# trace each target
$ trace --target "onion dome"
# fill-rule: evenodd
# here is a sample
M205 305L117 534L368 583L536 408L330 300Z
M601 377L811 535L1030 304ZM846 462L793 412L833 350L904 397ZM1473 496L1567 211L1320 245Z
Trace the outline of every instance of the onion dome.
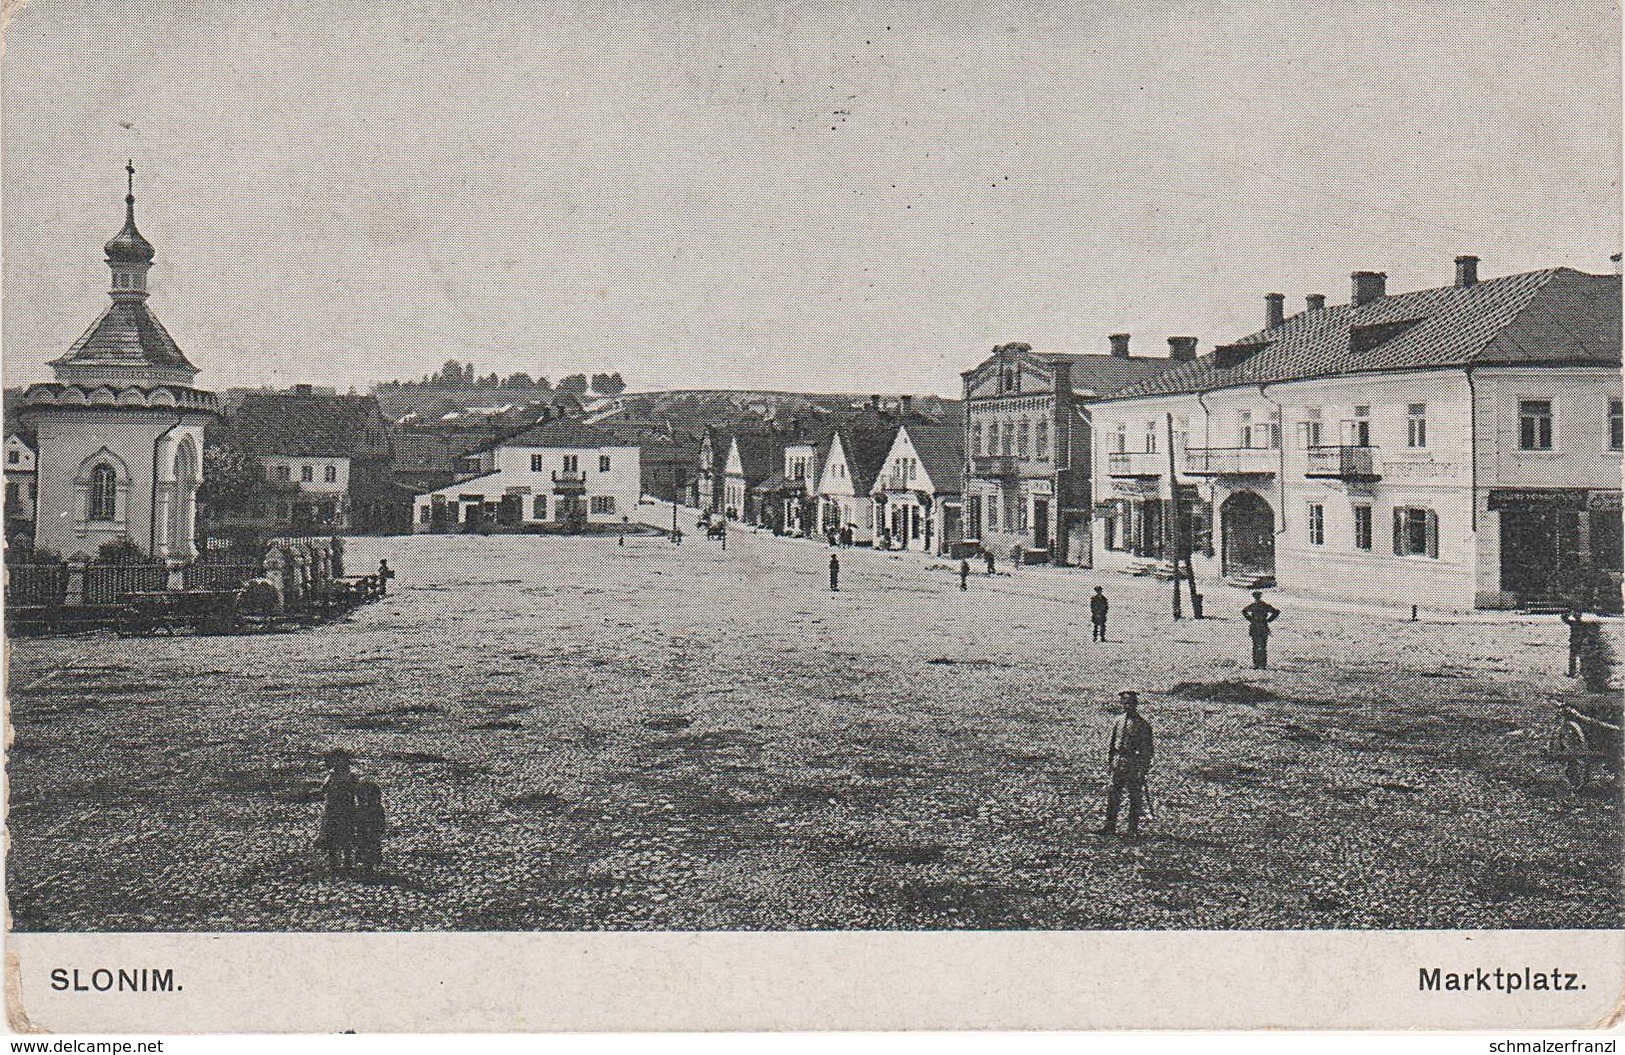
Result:
M113 263L127 263L150 264L155 256L154 246L137 230L134 211L135 199L133 192L133 161L127 164L129 188L126 198L126 218L123 228L104 246L108 262Z

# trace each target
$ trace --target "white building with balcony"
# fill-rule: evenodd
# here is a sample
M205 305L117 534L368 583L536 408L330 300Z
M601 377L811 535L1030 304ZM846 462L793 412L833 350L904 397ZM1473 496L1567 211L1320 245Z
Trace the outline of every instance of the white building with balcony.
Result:
M1096 566L1138 570L1189 549L1198 578L1226 578L1239 584L1268 582L1347 598L1460 609L1527 605L1577 599L1599 607L1618 608L1621 564L1620 279L1559 268L1478 281L1476 257L1462 257L1454 285L1389 296L1381 273L1355 273L1352 304L1333 306L1311 296L1306 310L1287 318L1279 293L1266 298L1266 328L1175 370L1095 403Z
M641 496L640 447L620 440L607 430L573 421L544 423L475 453L470 474L445 487L415 496L414 532L477 530L483 527L578 529L587 525L624 525L634 513Z
M892 548L943 554L963 538L964 434L959 425L912 421L901 424L870 492L876 504L875 517Z

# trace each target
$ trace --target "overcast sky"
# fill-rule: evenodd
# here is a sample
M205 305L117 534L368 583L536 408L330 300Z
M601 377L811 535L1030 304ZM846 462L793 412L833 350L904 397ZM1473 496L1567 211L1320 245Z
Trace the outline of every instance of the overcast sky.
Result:
M620 370L633 385L958 393L958 374L1003 340L1071 351L1104 351L1108 332L1132 331L1136 353L1165 354L1167 334L1198 335L1204 348L1259 328L1265 291L1347 298L1351 269L1386 270L1392 291L1446 284L1457 252L1479 253L1485 277L1561 264L1604 273L1620 245L1618 25L1609 2L1209 2L1184 4L614 2L177 0L33 1L7 29L4 125L5 381L35 381L107 304L101 244L120 227L125 157L136 159L140 227L158 249L152 306L213 387L308 381L346 386L434 371L447 357L473 361L481 372Z

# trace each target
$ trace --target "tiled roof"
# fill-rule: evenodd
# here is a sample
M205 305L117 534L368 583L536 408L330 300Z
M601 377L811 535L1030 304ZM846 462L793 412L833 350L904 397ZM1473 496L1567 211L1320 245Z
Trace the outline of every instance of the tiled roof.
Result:
M731 435L738 444L743 472L747 485L766 478L782 465L784 439L782 434L775 432L738 431Z
M1177 364L1172 360L1162 357L1121 357L1108 354L1037 352L1036 357L1045 360L1070 364L1070 387L1076 394L1093 397L1106 396L1164 374Z
M785 478L782 474L774 473L750 489L753 493L764 494L771 494L782 490L786 482Z
M908 423L904 427L926 473L938 492L951 494L963 491L964 461L964 435L961 429L952 425Z
M855 493L862 495L870 492L895 439L898 428L897 424L877 417L872 424L840 427L834 434L840 437L846 457L848 473ZM820 463L827 465L829 461L831 441L820 449Z
M1587 274L1565 267L1489 279L1467 287L1452 286L1382 297L1360 306L1343 305L1295 314L1280 326L1244 337L1227 346L1236 358L1213 353L1114 394L1113 398L1131 398L1369 372L1490 365L1549 364L1619 366L1621 362L1621 278Z
M389 430L375 398L369 395L337 395L288 391L254 391L246 393L241 403L228 418L225 426L240 448L252 454L300 457L388 458L391 453Z
M196 370L163 326L141 300L116 301L86 330L65 355L54 361L51 365L88 364L149 365Z
M499 446L574 448L592 449L606 447L638 446L635 442L623 440L610 431L571 420L542 423L499 442Z

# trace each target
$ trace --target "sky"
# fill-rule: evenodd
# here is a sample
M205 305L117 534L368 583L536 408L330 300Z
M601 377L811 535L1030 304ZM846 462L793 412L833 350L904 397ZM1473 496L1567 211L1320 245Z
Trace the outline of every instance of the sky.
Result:
M959 394L959 374L1006 340L1055 351L1105 351L1107 333L1132 332L1135 354L1166 355L1168 335L1197 335L1203 350L1260 328L1266 291L1347 298L1351 270L1385 270L1391 292L1448 284L1457 253L1479 254L1484 277L1559 265L1607 273L1621 244L1619 15L1610 2L1443 2L965 3L503 0L32 1L6 27L3 127L4 380L37 381L107 304L102 245L121 225L125 159L135 160L139 227L158 249L151 305L212 387L310 382L346 387L433 372L450 357L502 374L620 371L634 388L699 387Z

